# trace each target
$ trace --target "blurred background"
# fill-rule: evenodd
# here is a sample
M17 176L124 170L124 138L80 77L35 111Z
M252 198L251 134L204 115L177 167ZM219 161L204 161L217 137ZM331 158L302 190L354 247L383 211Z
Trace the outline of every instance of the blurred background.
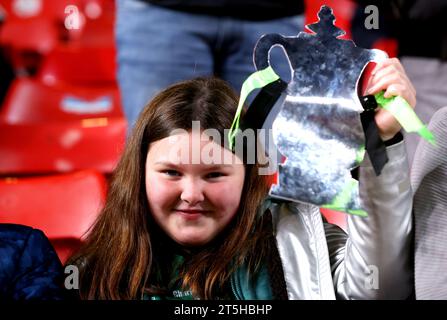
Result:
M95 219L104 202L107 191L107 182L121 154L129 127L123 111L121 95L117 81L117 52L114 29L117 6L114 0L0 0L0 223L19 223L42 229L51 240L63 262L81 243L83 236ZM445 12L446 1L437 0L427 1L352 1L348 0L328 1L308 0L303 2L303 15L305 24L315 22L321 5L326 4L333 8L337 26L346 31L344 39L353 39L359 47L384 49L391 57L400 57L418 90L419 114L425 123L439 107L447 105L447 69L445 63L447 56ZM366 28L365 21L374 11L364 11L372 3L378 10L378 28ZM322 210L328 220L345 228L345 214ZM250 13L256 16L256 10Z

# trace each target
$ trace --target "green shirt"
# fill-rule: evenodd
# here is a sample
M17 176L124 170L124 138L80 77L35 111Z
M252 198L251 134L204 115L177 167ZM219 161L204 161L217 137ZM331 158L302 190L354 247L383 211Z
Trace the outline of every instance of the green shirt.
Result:
M177 254L173 258L172 267L171 271L167 278L161 273L158 274L162 283L166 283L167 294L161 295L152 295L145 293L142 299L145 300L197 300L193 296L191 290L184 290L181 284L182 282L179 276L180 270L184 262L184 256ZM234 297L229 286L223 290L227 293L223 297L215 299L222 300L222 299L229 300L233 300Z

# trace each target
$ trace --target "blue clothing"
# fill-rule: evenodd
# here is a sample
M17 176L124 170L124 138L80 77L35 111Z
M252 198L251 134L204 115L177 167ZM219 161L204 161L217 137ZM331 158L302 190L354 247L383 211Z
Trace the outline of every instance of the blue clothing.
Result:
M63 290L60 285L63 279L63 272L61 263L51 244L42 231L30 228L25 226L12 224L0 224L0 300L54 300L63 298Z
M229 82L238 93L242 84L248 76L256 70L253 63L253 50L257 41L263 34L278 33L287 36L294 36L303 30L304 20L303 14L270 20L255 21L243 20L226 16L216 16L178 11L135 0L117 0L116 34L118 67L118 81L122 98L124 111L130 128L136 120L140 112L153 96L173 83L201 76L216 76ZM272 66L285 82L291 79L291 70L285 55L280 48L274 48L271 53ZM247 102L249 103L255 95L251 94Z
M170 0L141 0L143 1L175 10L186 12L199 13L218 16L229 16L251 21L268 20L283 17L301 14L304 12L304 1L294 0L207 0L180 0L176 1Z

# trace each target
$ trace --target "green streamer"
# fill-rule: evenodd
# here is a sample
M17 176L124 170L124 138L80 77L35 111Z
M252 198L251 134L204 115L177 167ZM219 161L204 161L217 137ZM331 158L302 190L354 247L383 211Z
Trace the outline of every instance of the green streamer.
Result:
M348 209L348 205L350 202L354 191L358 190L358 180L350 179L341 192L339 192L332 202L332 203L321 206L321 207L326 208L331 210L340 211L359 216L366 217L368 216L367 212L361 209Z
M426 127L418 117L412 108L405 99L399 96L394 96L390 98L384 98L384 90L374 95L379 106L388 111L392 114L406 131L410 133L414 132L420 135L424 139L433 145L435 145L435 138L431 131Z
M365 151L365 146L366 145L362 144L357 151L356 156L356 164L360 164L363 161L366 149Z
M228 137L230 149L233 150L235 137L239 128L240 117L244 103L249 94L255 89L261 88L279 79L279 77L270 66L262 70L257 71L250 75L244 82L242 86L241 91L240 97L236 114L229 132Z

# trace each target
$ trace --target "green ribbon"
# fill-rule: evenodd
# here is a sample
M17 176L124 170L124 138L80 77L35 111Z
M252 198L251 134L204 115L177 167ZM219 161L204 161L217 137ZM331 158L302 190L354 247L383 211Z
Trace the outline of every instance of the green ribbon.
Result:
M240 97L236 114L229 132L228 137L230 149L233 150L235 137L239 128L240 117L244 103L249 94L255 89L261 88L279 79L279 77L270 66L266 68L253 73L245 80L242 86L241 91Z
M379 106L388 111L393 115L405 130L410 133L414 132L420 135L424 139L433 145L435 145L435 138L431 131L426 127L418 117L412 108L406 100L399 96L395 96L388 98L384 98L384 90L374 95L377 102Z
M348 205L351 201L352 195L354 191L358 190L358 181L354 179L350 179L341 192L338 193L338 194L330 204L323 205L320 207L326 208L331 210L340 211L359 216L366 217L368 216L367 212L361 209L348 209Z
M365 150L365 146L363 143L358 149L356 155L356 164L360 164L363 161L366 149Z

